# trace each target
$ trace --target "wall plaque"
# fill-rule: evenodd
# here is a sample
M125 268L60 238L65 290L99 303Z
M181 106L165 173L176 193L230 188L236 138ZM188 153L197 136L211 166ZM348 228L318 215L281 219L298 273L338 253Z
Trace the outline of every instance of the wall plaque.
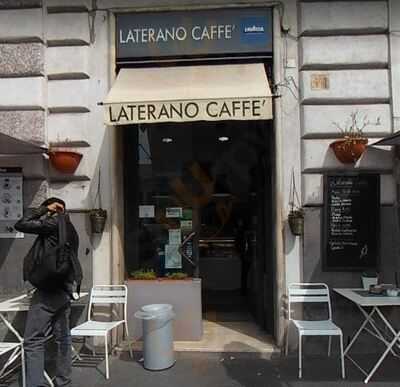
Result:
M329 75L327 74L312 74L311 77L311 90L328 90L329 88Z

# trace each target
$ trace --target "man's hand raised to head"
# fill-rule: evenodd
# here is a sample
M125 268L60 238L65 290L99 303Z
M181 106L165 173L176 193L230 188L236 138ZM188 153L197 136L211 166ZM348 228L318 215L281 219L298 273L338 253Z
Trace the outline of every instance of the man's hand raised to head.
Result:
M50 212L64 212L64 206L61 204L57 202L56 202L49 204L47 207Z

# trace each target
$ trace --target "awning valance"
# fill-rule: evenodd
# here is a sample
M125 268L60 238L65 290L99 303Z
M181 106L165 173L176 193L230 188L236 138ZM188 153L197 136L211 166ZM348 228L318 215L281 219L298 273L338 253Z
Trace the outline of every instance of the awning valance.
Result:
M234 65L211 65L153 68L121 69L114 84L103 103L105 107L105 123L109 125L122 125L138 123L182 122L189 121L250 120L264 120L272 118L272 96L263 64L238 64Z

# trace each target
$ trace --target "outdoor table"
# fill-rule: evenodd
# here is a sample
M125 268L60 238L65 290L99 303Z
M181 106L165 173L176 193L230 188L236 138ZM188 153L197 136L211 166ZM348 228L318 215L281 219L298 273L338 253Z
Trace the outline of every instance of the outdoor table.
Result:
M18 339L22 344L23 340L22 335L19 335L17 331L8 319L8 313L13 312L27 312L30 308L30 298L27 293L10 299L4 300L0 302L0 319L4 322L8 329L9 329L15 333ZM83 292L79 294L79 299L73 300L71 305L78 305L79 300L84 297L89 293ZM46 371L44 373L46 379L51 387L55 387L49 375L48 375Z
M335 292L355 303L363 315L365 319L361 326L345 349L344 354L366 377L364 381L367 384L390 351L395 356L400 358L400 355L395 350L399 347L400 339L400 331L396 330L384 315L381 310L382 307L387 307L400 306L400 296L392 297L383 294L381 295L370 294L368 290L360 289L355 289L333 288ZM362 331L365 331L379 340L387 347L379 358L376 363L370 371L364 370L355 360L350 357L348 353L350 349L356 341ZM383 322L383 326L386 327L385 331L378 325L378 321Z

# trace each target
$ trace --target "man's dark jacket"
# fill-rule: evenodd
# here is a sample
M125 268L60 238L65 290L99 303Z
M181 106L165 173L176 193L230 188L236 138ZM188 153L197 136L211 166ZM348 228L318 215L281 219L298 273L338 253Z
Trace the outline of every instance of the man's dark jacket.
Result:
M18 231L38 235L33 245L25 258L23 272L24 281L28 280L29 274L32 269L34 264L45 256L49 257L49 254L57 254L57 247L59 243L59 214L55 213L49 214L47 207L43 206L26 212L24 217L17 222L14 227ZM82 277L82 271L77 256L79 244L79 237L73 225L70 221L69 216L65 214L66 228L66 242L68 242L70 247L71 263L71 271L63 283L54 284L56 288L64 289L71 294L74 280L80 285Z

